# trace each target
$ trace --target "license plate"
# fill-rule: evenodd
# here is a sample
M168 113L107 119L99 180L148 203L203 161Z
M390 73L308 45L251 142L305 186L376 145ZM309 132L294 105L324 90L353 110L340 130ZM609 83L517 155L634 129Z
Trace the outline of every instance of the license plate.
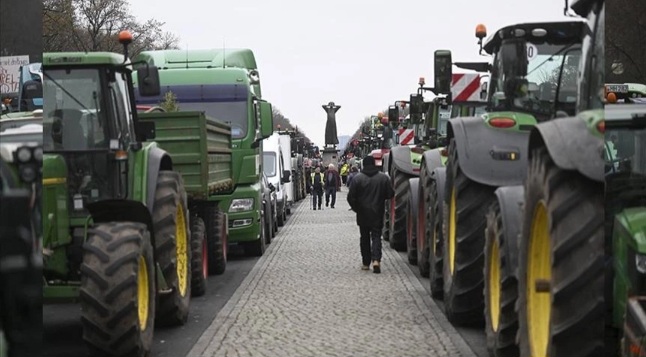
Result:
M607 85L607 92L622 93L628 93L628 85Z

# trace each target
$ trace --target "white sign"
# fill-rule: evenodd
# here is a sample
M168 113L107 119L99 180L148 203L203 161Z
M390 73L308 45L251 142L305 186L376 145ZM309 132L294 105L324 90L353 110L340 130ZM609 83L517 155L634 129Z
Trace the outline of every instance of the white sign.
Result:
M24 55L22 56L6 56L0 57L0 93L14 93L19 91L20 66L29 64L29 55Z
M534 59L538 54L538 49L536 45L529 43L526 44L527 52L527 56L528 62Z

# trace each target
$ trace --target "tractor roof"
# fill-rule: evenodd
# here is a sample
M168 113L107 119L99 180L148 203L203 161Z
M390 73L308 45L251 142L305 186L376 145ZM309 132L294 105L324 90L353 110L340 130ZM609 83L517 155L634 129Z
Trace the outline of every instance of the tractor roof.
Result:
M124 64L124 56L120 54L109 52L57 52L55 53L43 53L43 66L57 66L61 65L72 66L103 65L111 65L116 66ZM125 64L129 64L128 60Z
M504 27L492 34L485 42L483 48L489 54L493 54L501 45L503 40L521 37L525 38L529 42L536 44L546 43L555 44L568 44L574 42L581 41L586 23L585 19L569 19L561 21L528 23L515 24ZM536 29L544 29L547 33L542 36L535 36L532 32ZM524 34L519 36L516 35L519 31Z
M233 67L249 69L257 69L257 66L254 54L250 49L203 49L199 50L174 50L144 51L134 58L132 62L135 62L143 60L162 69L183 68L212 68Z
M631 119L639 117L639 121L640 120L646 121L646 101L638 104L630 104L626 103L618 104L606 104L604 108L605 121L622 121Z

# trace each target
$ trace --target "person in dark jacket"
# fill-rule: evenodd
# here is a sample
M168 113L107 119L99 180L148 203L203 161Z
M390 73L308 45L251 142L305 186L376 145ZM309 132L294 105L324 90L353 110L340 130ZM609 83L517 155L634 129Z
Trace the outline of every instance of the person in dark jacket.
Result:
M312 195L312 206L315 211L318 203L318 209L321 210L322 200L323 200L324 180L324 175L320 172L320 168L316 167L315 171L311 175L309 187L310 187L310 192Z
M341 184L341 180L340 176L338 172L333 164L329 164L328 168L325 173L325 191L326 207L330 206L330 196L331 198L331 208L335 208L336 198L336 191L340 190Z
M350 172L347 179L347 187L350 187L351 183L353 179L359 172L358 173L358 169L356 166L352 166L352 167L350 170Z
M375 166L375 161L373 157L369 156L363 159L363 170L353 178L352 183L349 189L347 200L351 208L356 214L356 220L360 230L360 243L362 259L363 263L362 270L369 270L369 266L372 259L373 273L380 273L380 263L382 254L381 239L381 233L383 222L383 214L385 207L385 201L392 198L394 194L390 179Z

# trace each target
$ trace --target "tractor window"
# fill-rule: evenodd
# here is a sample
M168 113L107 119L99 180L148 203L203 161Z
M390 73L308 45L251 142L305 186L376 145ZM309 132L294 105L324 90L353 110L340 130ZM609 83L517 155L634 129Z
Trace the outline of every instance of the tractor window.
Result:
M105 113L103 109L101 78L98 69L56 69L45 71L44 91L44 120L43 145L45 151L69 151L107 149L109 144L109 129L105 119Z
M646 176L646 130L642 129L640 130L620 129L605 132L605 146L606 174L620 173Z
M264 152L263 155L263 170L266 176L268 177L272 177L276 176L276 154L272 152Z

